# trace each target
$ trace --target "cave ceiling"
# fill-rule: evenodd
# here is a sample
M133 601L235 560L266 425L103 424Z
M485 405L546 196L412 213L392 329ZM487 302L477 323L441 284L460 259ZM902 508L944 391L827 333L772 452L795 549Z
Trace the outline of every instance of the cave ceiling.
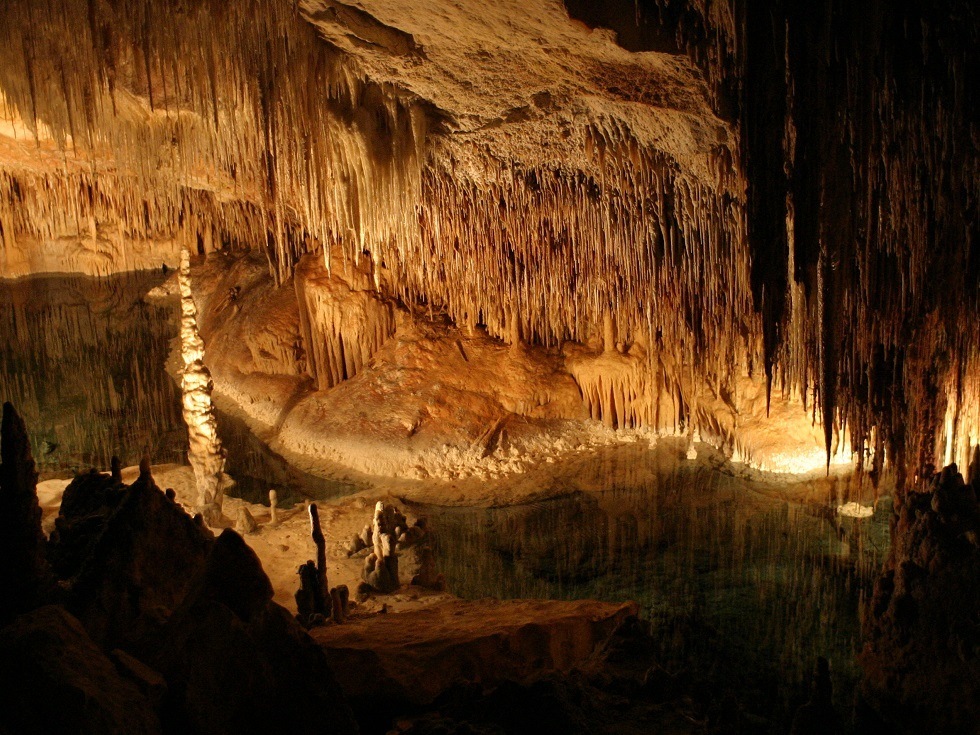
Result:
M0 269L8 276L64 267L96 273L175 261L180 250L250 249L264 252L276 282L288 282L302 253L366 262L379 292L392 299L435 306L458 324L483 324L492 336L549 346L593 340L611 323L620 343L642 355L648 372L678 383L693 375L723 395L746 373L800 396L825 426L828 447L844 429L875 468L887 457L915 470L936 460L964 457L980 432L980 250L978 242L978 93L968 77L979 68L977 11L970 2L840 3L645 0L638 3L523 0L437 2L306 0L49 0L8 0L0 18Z

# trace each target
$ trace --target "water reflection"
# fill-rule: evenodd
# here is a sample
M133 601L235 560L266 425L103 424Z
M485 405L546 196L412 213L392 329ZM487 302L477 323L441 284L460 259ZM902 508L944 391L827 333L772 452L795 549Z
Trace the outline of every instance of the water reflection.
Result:
M760 708L789 709L817 655L828 656L834 667L839 698L849 698L857 672L855 657L860 645L860 616L888 544L888 503L881 503L872 519L837 518L827 502L807 501L816 494L813 485L781 486L736 476L719 463L683 461L677 451L619 451L619 460L599 460L579 484L593 488L606 472L605 488L527 506L478 510L424 508L434 526L438 565L453 592L464 597L552 597L638 601L646 618L654 622L662 650L660 661L673 671L685 670L758 693ZM849 479L840 479L836 492L853 494Z
M569 494L553 501L502 509L423 509L433 523L438 564L454 593L467 598L500 597L634 599L655 624L661 647L660 662L670 669L733 682L745 703L746 690L757 694L756 712L775 707L789 712L804 675L818 654L833 660L837 697L847 697L852 688L863 603L888 546L887 505L881 504L871 519L838 518L832 511L839 503L862 499L844 479L828 497L827 488L763 482L738 474L718 456L703 450L697 461L683 460L684 452L666 445L651 453L645 446L606 450L575 465L556 467L551 489ZM107 466L113 453L134 464L147 447L154 462L184 462L187 442L177 386L164 367L177 331L177 304L145 303L143 294L164 279L160 272L103 278L47 277L0 283L0 399L13 401L26 420L40 469L53 474ZM301 497L325 498L350 493L356 487L303 474L267 449L239 420L219 411L219 433L228 452L228 471L239 483L233 493L261 503L274 486L284 506Z
M179 386L166 370L166 363L178 333L179 302L144 301L144 295L168 276L160 272L142 272L99 278L76 276L44 276L0 282L0 400L10 400L25 419L39 469L45 476L64 476L93 467L105 469L115 454L126 464L136 464L147 449L154 463L186 463L187 435L181 412ZM254 502L268 503L268 490L275 488L283 508L305 497L328 498L353 492L352 484L313 477L294 468L260 442L239 419L218 411L219 434L228 453L227 472L237 483L230 493Z
M186 452L186 433L181 420L178 389L163 369L176 328L174 305L147 304L141 297L165 278L160 272L97 278L74 276L35 277L0 283L0 398L13 402L27 423L39 470L53 473L108 466L111 456L117 454L125 463L136 464L146 448L155 462L181 462Z

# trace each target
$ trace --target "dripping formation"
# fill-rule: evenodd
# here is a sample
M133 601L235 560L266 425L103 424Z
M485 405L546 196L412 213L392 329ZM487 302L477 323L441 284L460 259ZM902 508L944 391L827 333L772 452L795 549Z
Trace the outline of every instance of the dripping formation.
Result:
M503 342L565 351L588 414L614 428L640 426L721 437L733 454L741 453L734 429L746 376L800 402L823 427L827 453L847 445L877 475L886 460L913 476L954 458L962 464L980 435L979 332L978 295L976 93L966 80L977 64L976 11L959 0L861 8L843 3L642 2L608 13L568 2L571 17L619 31L619 40L572 24L559 6L509 3L479 16L463 4L449 22L477 24L473 37L450 35L431 7L411 18L390 7L364 17L319 0L241 4L136 0L114 3L57 0L45 14L28 0L14 0L1 19L0 109L4 122L0 207L4 274L46 269L58 251L78 252L70 267L96 272L174 261L182 249L262 252L275 285L292 283L298 305L305 373L324 391L360 372L396 330L395 307L444 315L468 334L480 329ZM530 65L479 52L523 43ZM336 288L357 294L353 313L332 298ZM465 60L471 89L450 71ZM500 94L500 103L482 99L481 82ZM324 266L315 289L310 275L318 260ZM720 418L712 403L728 404L730 418ZM528 29L560 28L543 40ZM513 37L499 36L503 16Z

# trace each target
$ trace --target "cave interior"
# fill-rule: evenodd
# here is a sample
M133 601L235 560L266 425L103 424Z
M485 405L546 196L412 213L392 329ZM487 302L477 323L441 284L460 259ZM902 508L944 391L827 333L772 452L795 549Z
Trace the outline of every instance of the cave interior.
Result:
M0 12L0 587L0 733L831 733L980 732L980 7L969 0L470 0L6 0Z

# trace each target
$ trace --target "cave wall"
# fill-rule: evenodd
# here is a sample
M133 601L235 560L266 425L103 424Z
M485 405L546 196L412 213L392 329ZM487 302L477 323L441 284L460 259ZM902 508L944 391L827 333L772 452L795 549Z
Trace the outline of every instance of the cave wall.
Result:
M965 455L980 433L980 255L977 242L977 94L966 79L978 60L976 11L964 0L870 4L678 0L599 4L503 2L489 9L465 3L409 8L396 3L274 0L231 5L215 0L56 0L45 13L28 0L12 0L0 21L0 218L3 276L63 268L96 271L169 262L181 246L198 253L246 248L263 253L275 282L286 284L303 254L353 263L383 297L446 314L458 325L509 341L554 346L566 341L609 343L620 355L657 355L618 392L641 394L658 385L651 407L680 398L677 414L693 427L704 413L683 385L703 383L736 405L741 377L764 376L774 390L799 396L824 424L828 452L846 438L876 472L886 458L912 471ZM602 395L597 419L626 423L624 410ZM342 369L314 376L327 387L345 374Z

